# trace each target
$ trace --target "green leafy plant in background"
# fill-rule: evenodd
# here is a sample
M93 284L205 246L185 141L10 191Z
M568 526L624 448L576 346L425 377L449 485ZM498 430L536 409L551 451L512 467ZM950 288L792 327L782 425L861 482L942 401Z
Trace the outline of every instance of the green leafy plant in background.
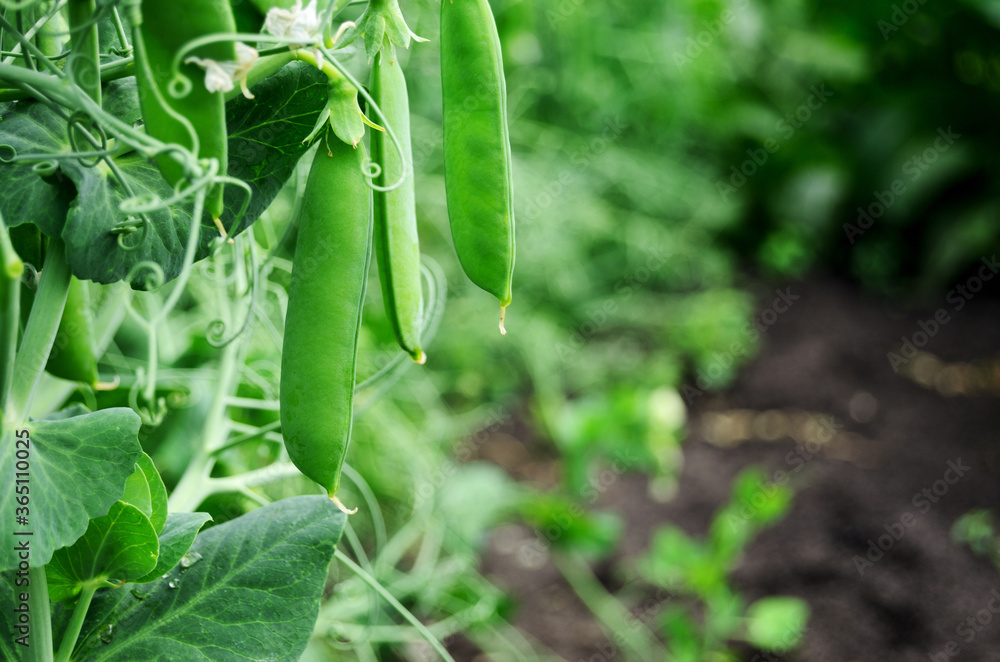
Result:
M994 515L989 510L973 510L960 517L952 526L951 535L952 539L955 543L967 546L974 554L987 558L1000 568L1000 536L997 535Z
M762 650L783 653L794 648L804 635L809 613L808 605L801 599L784 596L773 596L761 598L748 605L740 594L729 584L728 576L748 545L761 529L779 522L790 506L792 493L789 488L766 482L760 469L751 468L743 471L734 481L731 499L713 517L706 540L699 542L673 526L662 527L655 534L649 552L638 564L638 570L645 579L674 593L682 604L670 604L663 609L659 619L674 660L734 660L739 658L726 651L730 641L742 641Z
M737 641L765 651L783 654L795 648L804 636L810 608L802 599L786 596L767 596L748 604L728 579L749 544L762 530L781 521L790 506L793 492L787 487L765 482L762 470L749 467L735 478L731 498L713 517L706 540L697 540L672 525L657 528L648 552L635 561L617 561L618 574L635 579L620 590L611 592L594 575L590 564L611 559L623 531L621 519L609 512L593 512L575 499L554 494L540 495L525 494L516 508L521 517L535 528L544 544L527 543L520 552L529 566L549 558L585 605L593 612L615 651L628 660L676 659L682 661L741 660L733 646Z

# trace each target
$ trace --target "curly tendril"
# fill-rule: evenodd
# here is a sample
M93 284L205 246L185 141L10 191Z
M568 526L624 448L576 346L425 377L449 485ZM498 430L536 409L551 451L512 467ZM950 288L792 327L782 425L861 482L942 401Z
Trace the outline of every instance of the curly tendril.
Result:
M119 248L126 252L132 252L137 250L143 246L151 228L151 222L144 216L137 218L130 216L126 220L113 225L110 231L113 234L117 235L116 241ZM136 234L139 233L138 240L131 242L127 242L127 238Z
M213 346L219 348L227 346L247 332L255 318L258 305L258 294L259 290L258 283L261 278L255 244L252 240L249 244L250 262L249 272L250 281L247 311L243 321L235 332L229 337L224 336L228 327L225 321L221 319L212 320L206 331L206 340ZM223 286L227 286L230 282L237 280L240 275L238 267L229 278L215 281ZM242 250L242 240L237 250Z
M95 167L106 157L111 156L112 152L108 149L108 139L104 129L91 118L81 111L77 111L70 116L67 122L67 134L72 151L76 153L77 158L83 167ZM95 151L83 152L77 144L77 134L76 130L80 131L92 147L99 148ZM97 134L96 139L91 133L90 129L95 129ZM83 158L85 154L94 161L87 161Z
M193 84L190 78L183 73L175 70L173 77L167 86L168 94L175 99L180 99L185 97L190 94L193 88Z
M382 166L369 158L363 163L363 170L366 178L370 180L378 179L382 172Z
M136 283L141 282L143 286L142 290L148 292L154 291L160 289L164 284L166 280L164 272L160 265L151 261L142 261L133 266L126 277L126 282ZM142 276L144 270L149 272Z
M49 160L38 161L31 166L32 171L39 175L41 178L48 178L54 176L59 170L60 166L58 161L54 159L47 159Z
M145 372L142 368L138 368L136 374L136 380L130 388L129 393L129 405L137 413L144 424L153 427L158 426L165 418L168 412L165 398L147 398L148 407L141 405L139 399L141 394L144 399L148 395L146 391L147 383Z

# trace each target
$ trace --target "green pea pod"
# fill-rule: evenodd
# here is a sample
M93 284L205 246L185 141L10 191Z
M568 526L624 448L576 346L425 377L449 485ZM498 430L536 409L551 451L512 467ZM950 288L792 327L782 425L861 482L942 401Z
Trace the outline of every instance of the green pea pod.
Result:
M93 318L88 287L87 283L71 277L66 303L45 369L52 375L66 380L85 383L91 386L97 386L99 381L97 361L94 348ZM34 301L34 292L23 286L21 294L21 321L26 324Z
M511 158L506 112L506 92L499 38L488 0L443 0L441 7L441 58L443 105L444 157L448 212L456 251L465 272L475 284L499 298L502 309L511 303L511 285L515 253Z
M386 49L376 56L371 73L371 93L402 148L406 175L401 185L392 191L376 191L374 195L374 239L385 308L398 342L417 363L426 361L421 347L422 295L419 242L417 228L407 86L400 64L391 60ZM371 138L372 158L383 168L376 182L382 188L396 183L404 172L403 160L386 132L374 131Z
M170 92L175 55L192 40L212 34L236 31L235 23L229 2L225 0L141 0L141 20L136 29L136 73L144 122L148 135L168 144L175 143L194 151L197 139L197 158L218 158L221 176L226 174L228 159L224 98L221 91L210 92L205 85L205 70L194 64L182 64L180 70L191 82L191 90L184 96L176 99ZM236 62L237 58L234 42L215 42L193 50L189 56L219 62ZM168 182L175 185L185 177L184 169L170 153L158 155L157 165ZM209 192L206 202L206 210L217 220L223 213L223 188L217 184ZM194 136L175 114L185 118L194 128Z
M362 306L365 297L372 239L372 193L362 171L365 158L363 145L356 149L334 138L329 140L330 156L321 146L311 167L304 195L290 285L281 363L280 416L285 445L292 462L307 476L325 487L332 498L336 494L352 428L354 391Z
M52 375L72 381L81 382L94 386L98 383L97 361L94 348L93 321L88 285L84 282L72 277L69 287L66 304L54 344L45 369Z

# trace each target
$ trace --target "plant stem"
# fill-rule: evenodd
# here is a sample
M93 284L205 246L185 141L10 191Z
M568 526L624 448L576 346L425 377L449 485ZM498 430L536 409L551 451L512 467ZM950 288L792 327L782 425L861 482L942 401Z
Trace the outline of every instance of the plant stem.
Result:
M409 622L434 649L440 657L448 662L454 662L454 660L441 643L422 623L373 577L356 564L339 549L335 549L334 554L337 559L348 567L354 574L371 587L391 605L403 618Z
M282 49L273 49L279 52L267 55L262 55L249 71L246 80L248 88L252 87L264 79L272 75L284 66L296 58L291 51L286 48ZM227 102L239 96L241 96L242 92L238 84L234 89L226 93L224 97Z
M24 333L21 347L15 358L11 391L8 396L7 410L12 417L11 422L18 424L24 422L27 418L35 391L47 361L56 336L67 297L70 280L70 273L65 254L65 247L61 239L50 239L35 299Z
M28 604L31 616L31 633L30 646L26 648L24 662L53 662L53 646L51 622L51 604L48 597L47 582L44 566L29 568L29 597Z
M237 475L211 479L207 480L205 489L209 494L236 491L242 488L258 487L297 476L302 473L291 462L277 462L265 467Z
M169 498L168 507L171 512L192 512L211 492L209 475L215 462L215 451L224 445L228 436L229 428L227 412L230 399L235 392L239 382L237 378L243 363L243 350L244 344L240 338L224 347L213 400L201 436L202 443L189 463L181 479ZM227 309L221 312L231 318L231 307L224 303ZM241 261L236 268L240 269L245 266Z
M617 598L607 592L595 578L587 564L576 556L557 554L552 555L553 562L578 596L604 626L609 635L613 635L622 646L632 652L637 659L648 661L664 659L665 653L643 623L632 617Z
M129 44L128 37L119 12L117 6L112 6L112 18L122 50L127 52L131 50L131 45Z
M23 263L11 244L8 232L0 217L0 422L5 418L7 398L11 387L20 317L20 277L23 270ZM0 425L1 432L4 425Z
M52 99L70 107L74 110L80 110L77 106L71 102L70 90L67 82L55 76L18 66L7 64L0 64L0 80L5 85L26 86L48 94Z
M74 81L97 103L101 103L100 49L98 39L98 25L92 20L96 11L96 0L68 0L68 12L71 35L71 44L73 55L70 59Z
M87 584L83 588L69 623L64 633L59 649L55 656L55 662L68 662L75 647L87 613L94 595L98 587L98 584Z
M134 59L131 57L116 60L104 64L100 66L101 82L105 83L134 75ZM5 102L30 99L35 98L33 95L21 89L0 89L0 102ZM6 80L0 80L0 85L4 86L9 88L10 81Z

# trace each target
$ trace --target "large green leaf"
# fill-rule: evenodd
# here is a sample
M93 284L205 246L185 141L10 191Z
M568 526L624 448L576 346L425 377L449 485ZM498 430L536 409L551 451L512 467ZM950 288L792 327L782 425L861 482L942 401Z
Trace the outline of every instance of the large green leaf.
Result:
M247 182L253 193L247 213L233 235L250 226L272 202L293 171L299 159L310 147L302 142L313 129L321 112L326 106L329 90L327 77L313 66L300 62L292 62L251 89L255 98L250 100L240 96L227 103L226 111L229 136L229 175ZM235 186L225 188L225 211L221 220L230 229L246 194Z
M60 168L53 177L61 187L42 179L28 163L6 163L15 156L70 153L65 120L44 104L23 102L0 115L0 176L4 181L4 195L0 197L0 213L9 226L32 222L49 236L60 234L66 243L68 261L75 277L107 284L128 278L134 287L144 287L148 273L134 270L139 263L150 262L159 265L168 281L178 275L183 264L184 249L190 236L192 205L188 203L147 213L148 225L138 224L138 219L122 212L118 205L132 196L166 199L174 193L153 163L137 152L116 157L117 176L104 164L88 168L73 160L60 160ZM308 146L302 143L325 106L328 87L325 76L314 67L298 62L289 64L254 87L255 100L238 97L226 105L230 155L228 174L247 182L253 194L247 211L237 227L232 227L247 193L238 187L227 185L222 223L235 234L250 226L273 200ZM138 106L134 82L117 82L110 87L104 107L127 123L134 122ZM217 232L206 214L199 244L199 257L205 257ZM122 224L132 223L137 229L124 237L119 245ZM75 195L67 211L66 195Z
M185 563L192 564L201 560L200 555L196 553L187 554L195 540L199 530L212 517L206 513L171 513L168 517L165 525L159 537L159 555L155 568L145 576L135 579L136 583L147 583L155 580L174 568L179 563Z
M122 495L126 480L133 471L141 452L137 436L141 420L130 408L114 408L67 418L32 421L20 428L6 430L0 457L0 476L15 476L15 432L26 429L30 438L28 463L29 511L26 524L10 525L16 521L18 502L14 483L9 479L0 485L0 520L5 523L0 529L0 571L18 567L14 545L29 541L32 567L48 563L55 549L73 544L87 530L89 519L103 516Z
M0 213L8 226L18 226L31 221L47 235L58 235L62 230L66 216L67 204L65 187L60 184L61 172L46 181L34 170L31 163L19 162L7 163L15 157L30 154L58 154L70 151L65 122L59 120L52 110L42 104L30 102L18 102L12 111L0 113L0 178L3 182L3 193L0 197Z
M46 568L50 599L54 601L66 600L78 594L83 586L90 583L113 580L122 581L132 581L143 577L155 568L159 549L156 533L147 516L133 505L118 500L111 508L107 515L91 520L85 534L71 546L57 550Z
M101 590L91 606L74 659L89 662L105 661L172 660L225 662L254 660L297 661L313 631L332 553L347 519L327 497L308 496L285 499L200 534L188 554L199 561L182 565L152 584ZM67 609L60 609L53 627L57 631L69 617Z
M119 244L119 234L116 230L120 225L137 219L122 212L118 207L122 202L134 196L146 196L163 200L171 196L173 191L154 164L136 153L114 159L122 178L116 178L104 164L91 168L84 168L73 162L63 164L63 170L76 186L78 194L69 210L62 236L66 246L68 262L75 277L102 283L110 283L129 278L133 287L144 287L147 273L130 273L141 262L153 262L159 265L168 279L178 275L183 265L185 248L190 234L191 205L187 203L146 213L149 223L145 232L138 230L122 240L126 248ZM199 242L203 252L207 252L211 240L218 232L204 226Z

